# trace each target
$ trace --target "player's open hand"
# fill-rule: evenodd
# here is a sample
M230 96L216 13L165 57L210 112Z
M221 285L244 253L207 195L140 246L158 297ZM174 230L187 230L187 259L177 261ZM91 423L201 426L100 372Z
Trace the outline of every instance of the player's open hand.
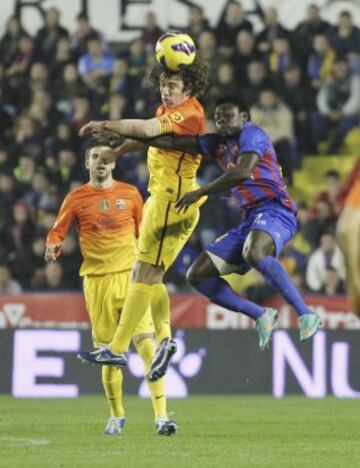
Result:
M46 248L44 257L44 261L47 262L56 261L59 256L60 256L61 250L61 244L50 244L46 246Z
M79 135L80 137L84 137L92 134L96 131L99 131L105 127L105 121L89 121L88 123L81 127L79 131Z
M189 192L184 195L179 199L176 201L175 206L177 212L179 213L183 211L185 214L189 207L189 206L195 203L200 199L202 195L199 189L195 191Z

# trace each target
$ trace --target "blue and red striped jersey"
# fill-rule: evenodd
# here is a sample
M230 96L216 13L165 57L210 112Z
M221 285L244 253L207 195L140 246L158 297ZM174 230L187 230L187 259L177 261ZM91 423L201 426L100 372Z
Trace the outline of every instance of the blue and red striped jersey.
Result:
M296 205L289 195L287 191L277 159L274 148L267 134L260 128L250 122L246 122L237 136L226 138L218 134L206 134L198 137L201 154L216 157L226 173L235 168L240 155L246 156L247 153L255 153L259 155L260 159L249 179L245 180L239 185L231 189L231 191L238 203L246 210L265 203L271 200L277 199L287 208L296 213Z

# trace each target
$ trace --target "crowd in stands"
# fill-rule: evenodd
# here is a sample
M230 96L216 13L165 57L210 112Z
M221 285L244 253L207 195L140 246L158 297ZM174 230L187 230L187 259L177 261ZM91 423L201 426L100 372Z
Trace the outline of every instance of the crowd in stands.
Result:
M45 235L54 222L61 202L67 192L88 181L82 154L82 143L76 134L82 125L92 119L151 118L159 102L159 95L150 85L148 77L154 64L154 46L162 31L153 12L145 14L143 32L128 44L108 44L103 33L94 28L86 14L78 14L75 32L62 27L60 11L53 7L47 11L43 27L33 36L25 30L19 18L10 17L0 41L0 292L17 293L22 290L55 291L80 288L81 284L77 273L81 259L75 233L69 235L63 246L63 254L59 262L45 265L43 261ZM187 32L193 36L201 53L211 64L209 89L201 99L207 112L208 130L213 130L212 116L216 100L221 95L235 95L250 108L253 121L265 129L273 142L287 182L291 185L295 168L300 167L303 154L317 155L320 141L327 141L326 153L341 153L345 135L360 122L360 31L349 12L342 10L335 25L322 20L318 6L309 5L304 21L291 31L279 22L276 7L257 12L263 26L258 33L239 2L233 0L228 5L215 28L210 26L205 11L199 6L190 6ZM290 245L282 255L283 262L303 290L338 294L344 291L344 267L333 233L340 206L341 183L335 171L325 174L329 189L317 197L312 206L299 205L299 246ZM175 291L186 288L185 271L203 248L230 227L240 222L242 212L226 194L223 198L213 197L204 205L199 227L169 273L168 280ZM145 153L139 152L118 162L115 176L136 185L145 198L148 177ZM220 174L217 164L207 163L200 168L199 182L207 181ZM267 294L261 278L257 278L247 292L250 297Z

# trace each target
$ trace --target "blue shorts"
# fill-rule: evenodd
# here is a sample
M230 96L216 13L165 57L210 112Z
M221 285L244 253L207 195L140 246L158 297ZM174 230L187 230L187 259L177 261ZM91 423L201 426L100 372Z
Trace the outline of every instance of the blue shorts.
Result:
M226 263L237 267L231 271L236 271L241 274L247 273L252 268L243 259L242 254L244 243L250 231L255 230L260 230L269 234L273 239L275 246L275 254L277 258L283 248L295 234L297 229L297 224L296 215L290 210L286 208L278 201L274 200L248 211L246 219L237 227L229 230L225 234L205 248L212 258L211 253L220 258Z

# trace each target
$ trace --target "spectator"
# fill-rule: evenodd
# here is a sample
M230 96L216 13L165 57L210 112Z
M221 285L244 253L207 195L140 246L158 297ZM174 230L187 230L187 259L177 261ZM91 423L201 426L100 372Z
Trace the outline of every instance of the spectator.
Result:
M7 65L6 69L5 74L8 78L14 78L25 77L28 73L33 59L34 51L34 45L33 41L28 35L23 35L19 37L17 50L9 59L8 67Z
M297 233L295 237L292 242L292 245L303 254L308 255L311 251L316 249L319 245L317 236L316 227L313 221L308 205L304 202L300 202L298 205L298 220Z
M329 153L337 153L339 150L347 133L353 128L359 124L360 94L360 76L351 73L348 63L342 59L338 59L334 65L333 70L333 77L321 87L317 99L317 106L321 116L314 123L314 127L317 132L318 137L327 135L331 127L335 130L334 135L330 142L328 150Z
M291 50L290 42L287 36L279 36L274 39L273 43L273 47L272 51L269 56L269 68L272 73L279 79L283 71L291 66L296 62L296 58L293 54Z
M57 79L57 77L62 75L64 67L69 64L75 63L75 57L72 49L71 48L71 44L69 38L63 37L58 40L55 55L49 68L50 72L50 76L52 81Z
M315 4L310 4L307 9L307 15L305 20L299 23L295 30L294 37L296 44L297 49L301 57L302 62L306 62L312 47L314 37L317 35L327 35L330 28L330 24L321 18L319 6Z
M199 34L198 39L198 49L203 57L207 62L211 64L210 73L210 83L214 83L216 79L216 75L219 67L224 60L223 56L222 56L217 47L217 41L214 32L209 30L205 30Z
M258 102L251 109L251 113L253 122L261 127L269 136L274 146L278 159L279 163L282 168L285 180L290 184L292 183L293 161L293 149L294 141L293 116L290 110L279 97L273 89L264 89L260 94Z
M18 50L19 43L21 38L28 35L24 29L18 17L14 16L11 16L6 23L4 35L0 38L0 56L2 61L6 67L9 65L13 58L16 54Z
M36 167L34 159L30 155L24 154L19 156L18 164L15 168L13 172L17 182L23 191L24 191L30 187L35 171Z
M108 88L110 93L120 93L127 97L131 104L135 96L135 91L134 80L130 77L129 72L127 60L124 58L116 58L113 63L112 74L110 79Z
M75 96L72 102L72 111L69 117L69 122L73 128L76 132L91 119L92 115L91 102L87 96L79 95Z
M307 67L307 75L312 87L317 90L321 87L321 86L331 75L336 57L335 52L330 45L327 37L323 34L319 34L314 37L313 42L313 52L309 56Z
M79 62L79 72L85 83L91 88L95 88L102 84L105 78L111 74L112 70L114 57L112 53L104 51L102 42L96 34L88 38L87 43L87 52L80 57Z
M240 91L243 102L247 103L250 107L254 105L258 100L260 94L263 90L272 86L273 84L271 80L268 76L266 68L262 61L253 61L248 64L246 72L247 78L246 83L240 87Z
M157 41L163 33L162 29L159 26L157 22L157 18L154 12L150 11L145 14L145 21L143 29L141 38L144 45L148 53L154 53L155 47Z
M129 66L128 74L133 78L140 78L144 73L146 67L147 61L147 55L146 51L145 46L141 38L135 38L130 44L127 58Z
M69 33L65 28L60 25L60 12L57 8L53 7L46 11L45 23L44 27L39 30L36 36L36 51L40 60L44 60L45 62L50 63L55 55L57 43L59 39L65 37L69 37Z
M206 31L210 31L209 23L206 17L205 18L203 7L194 4L189 6L188 15L188 24L186 28L186 32L193 38L196 43L199 43L199 38L202 33Z
M17 281L13 279L9 268L8 266L4 264L0 264L0 294L7 294L12 295L21 294L22 290L21 285Z
M340 201L342 185L341 184L341 180L339 172L336 170L329 170L325 172L325 177L326 189L318 194L315 200L314 205L312 209L315 219L317 215L316 208L319 202L327 204L329 209L330 215L335 218L339 216L341 209Z
M216 29L216 36L218 39L218 44L221 52L229 58L234 51L234 47L239 32L245 30L252 33L253 29L252 23L246 19L246 15L241 4L236 1L230 1L227 5L224 13L220 20Z
M43 150L40 132L35 122L29 115L23 114L18 117L15 123L15 129L14 127L15 136L14 140L15 145L14 152L18 154L28 154L32 156L36 161L40 161L43 155Z
M128 106L128 102L127 98L124 94L120 93L113 93L110 97L109 102L103 106L102 110L105 114L105 120L119 120L127 117Z
M74 33L71 40L71 45L75 52L77 57L81 56L87 52L87 40L93 37L97 37L103 42L102 34L94 28L91 25L90 21L88 17L85 13L80 13L77 17L77 28Z
M66 64L59 79L57 80L55 90L55 94L57 101L57 108L65 114L68 115L70 114L72 107L72 102L74 98L78 95L84 95L87 93L87 89L79 74L76 64L70 64Z
M331 42L337 52L338 56L347 58L351 62L355 59L359 60L360 48L360 29L354 25L352 16L349 11L343 11L339 14L337 26L331 28L330 34Z
M325 287L327 276L327 269L332 268L341 280L345 280L345 269L342 254L339 247L336 243L334 235L330 233L324 233L321 237L320 242L320 246L310 257L308 263L306 274L306 282L311 291L316 292L320 292Z
M261 55L256 49L255 39L254 35L250 32L245 30L241 30L238 34L236 38L236 48L235 52L232 57L232 61L234 64L236 70L238 82L242 83L246 82L246 71L247 67L252 61L257 60L261 60Z
M328 296L332 296L341 294L345 294L345 285L344 280L341 279L336 269L332 267L328 267L326 270L324 284L320 292Z
M294 117L295 132L298 149L301 154L311 153L314 154L318 151L315 142L311 140L312 136L310 129L310 124L312 116L316 109L315 95L311 87L306 84L302 79L301 70L298 65L294 64L282 72L282 81L279 87L279 94L289 108L292 112Z
M63 291L69 289L69 284L64 274L64 269L61 263L57 262L50 262L52 263L47 263L44 269L45 277L45 283L42 289L49 292L56 292Z
M42 171L38 171L33 177L32 186L31 190L27 192L24 198L28 205L32 208L34 217L39 217L43 212L50 211L55 211L58 205L58 198L59 194L55 192L53 187L51 186L50 181L46 174Z
M265 54L269 53L273 48L274 42L276 38L281 37L288 37L289 35L288 31L279 23L278 18L278 13L276 8L270 7L265 10L265 26L263 30L258 34L257 39L257 46L258 50Z
M235 78L235 73L234 66L229 62L225 62L218 66L217 71L216 77L213 85L209 90L206 95L207 99L206 100L206 111L208 115L213 115L217 99L218 99L219 95L236 96L239 92L239 86Z

